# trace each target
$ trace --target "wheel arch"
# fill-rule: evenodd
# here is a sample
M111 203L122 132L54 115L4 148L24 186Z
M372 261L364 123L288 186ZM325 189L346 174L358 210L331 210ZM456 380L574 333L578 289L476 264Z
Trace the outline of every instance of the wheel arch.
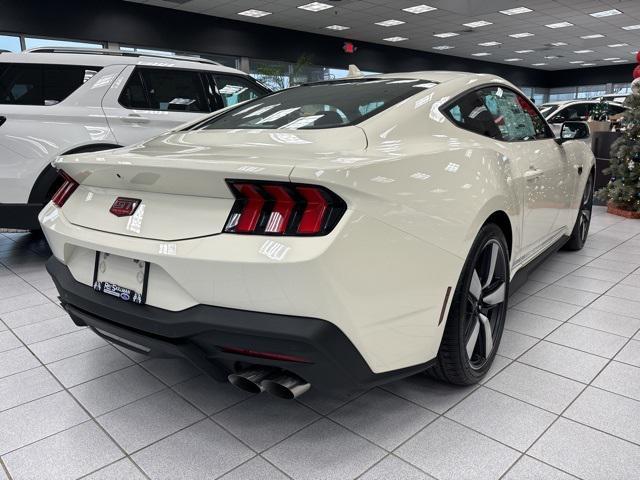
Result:
M483 226L487 224L492 223L498 226L502 231L505 236L507 243L509 256L511 259L513 252L513 231L510 218L504 210L499 210L492 213L486 220L483 224Z
M43 204L47 202L58 187L60 183L57 170L52 167L51 164L47 164L35 181L30 193L28 203ZM117 148L121 148L121 145L106 143L94 143L73 148L58 155L63 155L92 152Z

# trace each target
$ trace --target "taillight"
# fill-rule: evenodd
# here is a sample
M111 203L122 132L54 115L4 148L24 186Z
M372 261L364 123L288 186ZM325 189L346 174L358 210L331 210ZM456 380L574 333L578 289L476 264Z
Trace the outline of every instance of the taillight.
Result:
M346 210L346 204L341 198L324 187L312 185L278 182L243 180L226 180L236 200L223 230L228 233L270 235L316 236L328 234L336 225Z
M62 207L79 185L76 181L63 171L61 170L59 173L63 180L63 183L53 196L52 201L57 207Z

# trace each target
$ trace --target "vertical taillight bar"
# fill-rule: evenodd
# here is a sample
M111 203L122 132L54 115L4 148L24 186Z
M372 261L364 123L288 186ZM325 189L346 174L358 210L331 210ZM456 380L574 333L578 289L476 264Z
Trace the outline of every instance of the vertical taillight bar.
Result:
M73 193L79 185L76 181L63 171L61 170L59 173L63 180L63 183L53 196L52 201L57 207L62 207L64 204Z

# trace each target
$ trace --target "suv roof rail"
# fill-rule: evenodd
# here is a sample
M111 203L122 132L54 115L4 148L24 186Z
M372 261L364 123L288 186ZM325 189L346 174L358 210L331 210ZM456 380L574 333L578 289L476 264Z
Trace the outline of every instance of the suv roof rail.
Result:
M111 49L84 48L70 47L39 47L30 49L24 51L24 53L62 53L83 54L106 55L134 57L149 57L169 59L184 61L189 61L214 65L221 65L220 63L206 58L186 56L161 54L159 53L135 52Z

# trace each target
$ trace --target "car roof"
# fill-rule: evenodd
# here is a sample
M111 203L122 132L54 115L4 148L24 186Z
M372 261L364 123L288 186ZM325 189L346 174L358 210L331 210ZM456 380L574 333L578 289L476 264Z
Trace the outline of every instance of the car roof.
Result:
M63 48L59 49L49 48L39 48L18 53L6 52L0 52L0 63L20 63L97 66L103 67L110 65L141 65L188 69L206 70L247 75L239 70L221 65L216 62L204 58L141 53L115 50L97 49L85 49Z
M430 71L422 71L404 72L380 74L368 75L362 78L396 78L411 79L428 80L440 83L444 83L450 81L465 78L474 78L481 79L485 82L497 81L504 82L505 80L500 77L494 75L455 71L434 70Z
M600 103L600 100L588 99L578 99L576 100L561 101L551 102L546 102L541 105L548 106L555 105L562 106L566 106L578 103L586 103L595 104ZM606 99L604 103L618 105L622 106L622 103L610 101Z

